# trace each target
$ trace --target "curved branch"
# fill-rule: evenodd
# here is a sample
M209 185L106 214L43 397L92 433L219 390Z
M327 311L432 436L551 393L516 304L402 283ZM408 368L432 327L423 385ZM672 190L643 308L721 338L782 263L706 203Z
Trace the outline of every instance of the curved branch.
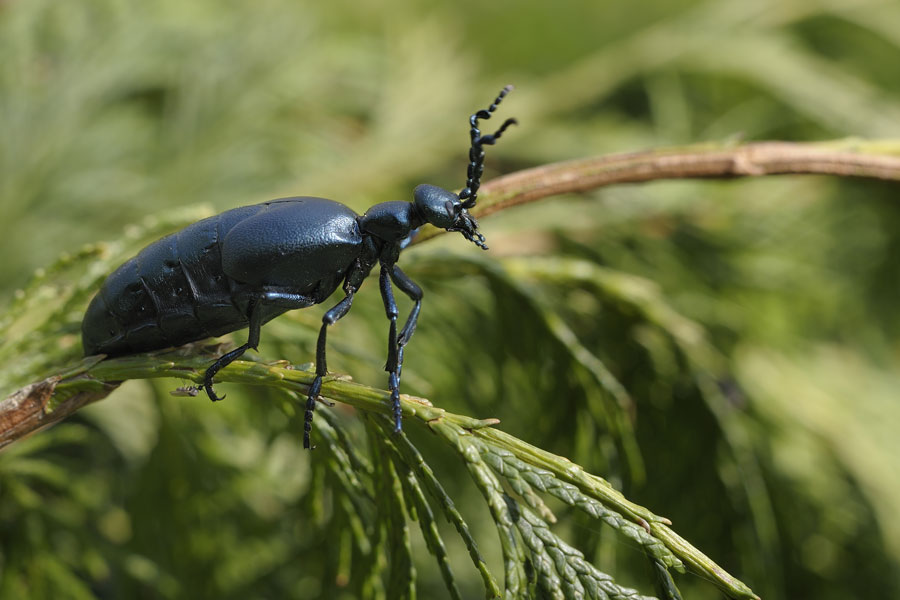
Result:
M610 185L672 179L753 177L792 174L818 174L900 181L900 140L871 141L848 139L824 142L798 143L773 141L748 143L743 145L703 144L610 155L551 164L521 171L500 177L484 184L480 190L480 202L474 213L480 218L511 207L536 201L554 195L585 192ZM413 242L420 242L445 232L428 225Z

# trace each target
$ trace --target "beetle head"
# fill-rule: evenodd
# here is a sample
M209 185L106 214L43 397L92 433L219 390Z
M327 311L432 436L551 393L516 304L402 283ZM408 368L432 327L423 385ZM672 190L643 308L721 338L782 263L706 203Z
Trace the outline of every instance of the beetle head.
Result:
M448 231L458 231L467 239L483 249L487 250L484 236L477 231L478 225L476 219L469 214L458 195L433 185L423 184L416 187L414 193L414 203L420 214L425 221Z

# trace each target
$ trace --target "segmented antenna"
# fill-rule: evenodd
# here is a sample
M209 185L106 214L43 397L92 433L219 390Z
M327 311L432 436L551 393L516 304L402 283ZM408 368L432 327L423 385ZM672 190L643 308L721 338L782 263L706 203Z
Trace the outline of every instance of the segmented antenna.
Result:
M503 99L513 89L513 85L506 85L501 91L492 104L486 109L478 111L470 117L470 127L471 147L469 153L470 162L468 166L466 187L459 193L459 198L463 201L462 207L467 209L476 205L477 193L481 183L481 177L483 173L485 155L484 146L493 145L510 125L517 124L516 120L512 118L506 120L496 132L490 135L482 135L478 127L478 121L482 119L489 119Z

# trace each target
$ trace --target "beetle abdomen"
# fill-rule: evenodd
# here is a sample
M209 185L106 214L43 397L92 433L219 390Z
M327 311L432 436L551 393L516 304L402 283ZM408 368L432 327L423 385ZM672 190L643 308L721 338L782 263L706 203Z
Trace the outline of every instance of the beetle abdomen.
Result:
M115 356L176 346L246 327L249 298L272 287L310 298L315 303L323 301L340 285L360 252L362 237L355 212L340 203L320 198L301 197L282 199L236 209L205 219L152 243L110 275L88 307L82 326L83 344L86 355L102 353ZM263 312L265 322L288 309L268 305Z
M221 239L236 223L260 211L263 204L235 209L195 223L180 231L152 243L110 275L88 307L82 326L84 351L87 355L100 353L119 355L175 346L235 330L247 325L246 309L235 302L235 293L241 285L224 275L221 268Z

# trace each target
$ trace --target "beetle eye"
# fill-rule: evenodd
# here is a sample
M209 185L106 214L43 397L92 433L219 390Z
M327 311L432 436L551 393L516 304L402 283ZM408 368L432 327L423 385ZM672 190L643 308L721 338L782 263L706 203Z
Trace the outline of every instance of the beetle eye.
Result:
M444 205L447 214L455 219L458 213L454 206L453 202L447 200Z

